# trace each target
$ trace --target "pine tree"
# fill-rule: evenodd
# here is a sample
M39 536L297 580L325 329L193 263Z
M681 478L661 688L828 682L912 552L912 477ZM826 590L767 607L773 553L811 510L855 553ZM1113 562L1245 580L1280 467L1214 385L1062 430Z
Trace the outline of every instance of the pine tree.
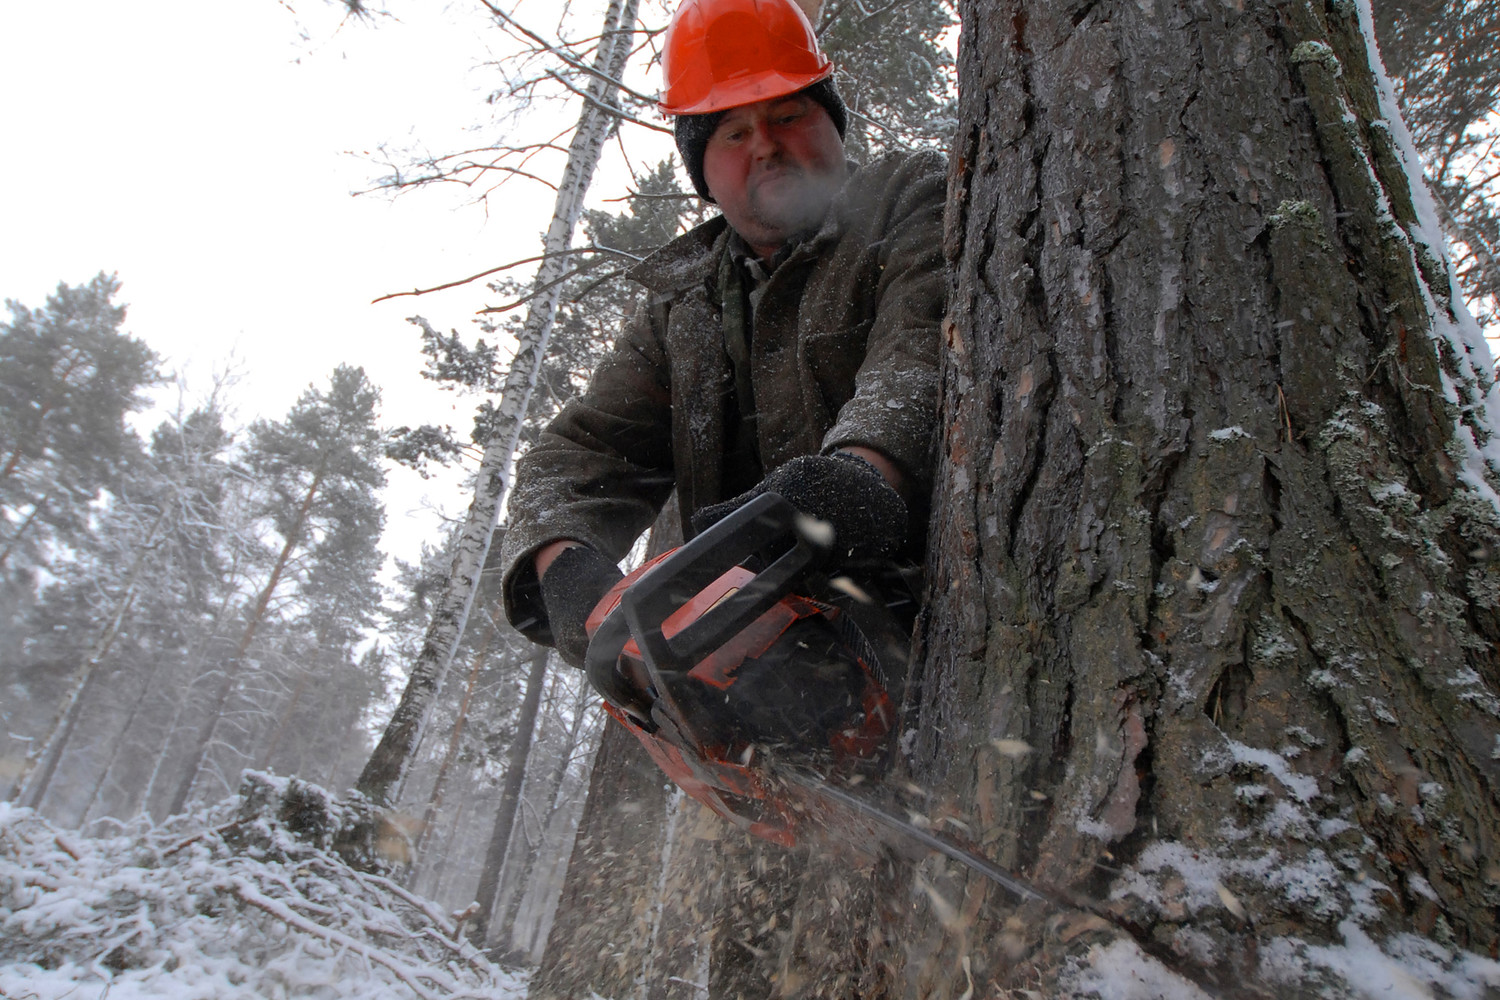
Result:
M64 706L38 757L40 768L15 789L23 803L40 807L64 754L70 752L84 711L93 712L88 734L96 744L114 741L114 751L96 753L98 776L80 806L54 809L58 817L81 816L94 806L106 776L120 760L120 740L140 738L133 726L159 674L181 668L187 644L211 609L218 589L227 540L221 510L231 473L224 456L230 443L215 396L203 407L163 422L153 433L148 451L123 469L114 496L95 513L93 530L75 543L68 560L51 566L55 582L46 589L24 625L30 636L18 666L33 672L48 664L68 664L74 679L62 702ZM105 710L127 704L132 706L124 713ZM74 787L82 776L73 766ZM124 714L117 730L114 716Z
M180 813L199 779L213 767L215 741L224 724L226 709L247 668L247 656L259 630L280 608L274 604L289 583L315 596L319 580L313 572L322 556L368 567L371 548L385 516L376 492L384 483L384 436L375 421L379 393L360 369L341 365L334 371L327 390L310 387L282 421L260 421L251 427L244 464L256 487L251 510L278 539L274 555L254 595L243 610L239 634L215 668L216 683L182 777L167 811ZM358 590L369 588L358 572L341 579ZM244 746L237 751L243 757L250 749Z
M402 698L357 783L359 792L382 806L399 797L399 791L426 725L434 696L462 638L521 439L537 375L546 356L564 262L602 146L616 113L612 108L635 35L638 0L612 0L607 7L583 107L571 143L544 244L544 253L527 306L527 317L500 392L495 422L487 433L475 489L444 595L436 608L423 648L411 671ZM492 6L497 18L508 16Z
M124 464L139 453L140 442L124 418L147 403L145 391L161 380L156 355L140 341L122 331L126 307L113 303L121 285L115 277L101 274L82 286L60 285L41 310L6 301L12 319L0 325L0 569L14 573L45 559L50 546L69 544L86 528L86 506L116 481Z
M907 0L878 4L863 3L858 0L826 0L818 19L820 43L836 67L836 80L853 116L845 146L859 159L888 150L915 147L946 148L956 126L956 78L952 60L941 40L954 27L955 17L950 0Z

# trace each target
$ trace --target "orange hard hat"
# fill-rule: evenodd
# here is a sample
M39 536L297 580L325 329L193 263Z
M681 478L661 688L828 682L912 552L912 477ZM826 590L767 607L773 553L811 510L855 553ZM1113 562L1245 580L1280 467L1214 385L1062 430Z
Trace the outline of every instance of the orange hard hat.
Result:
M665 85L657 107L668 115L704 114L795 93L831 75L834 67L819 47L815 33L804 12L791 0L685 0L668 27L662 61Z

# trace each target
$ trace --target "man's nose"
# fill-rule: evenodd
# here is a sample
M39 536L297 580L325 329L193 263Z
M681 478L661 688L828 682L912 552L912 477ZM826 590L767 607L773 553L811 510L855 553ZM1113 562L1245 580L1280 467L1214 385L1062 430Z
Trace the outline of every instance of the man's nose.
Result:
M752 157L763 158L772 156L779 152L781 144L775 133L766 122L757 122L752 127L749 146Z

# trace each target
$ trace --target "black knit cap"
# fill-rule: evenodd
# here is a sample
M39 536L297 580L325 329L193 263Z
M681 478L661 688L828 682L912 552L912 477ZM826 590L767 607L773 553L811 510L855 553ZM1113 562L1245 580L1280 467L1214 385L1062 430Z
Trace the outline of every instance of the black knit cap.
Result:
M674 124L674 136L685 167L698 194L707 201L712 202L703 173L703 161L707 143L728 111L718 111L697 115L677 115ZM838 92L832 75L798 92L815 101L825 109L842 139L847 129L848 115L846 106Z

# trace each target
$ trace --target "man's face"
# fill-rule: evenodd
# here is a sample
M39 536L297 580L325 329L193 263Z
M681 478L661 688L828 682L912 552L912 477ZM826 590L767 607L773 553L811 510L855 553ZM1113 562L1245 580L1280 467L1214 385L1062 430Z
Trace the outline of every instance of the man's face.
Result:
M728 221L760 256L769 257L793 235L820 222L846 176L842 141L831 118L820 104L800 94L729 109L709 140L704 153L704 176L708 189Z

